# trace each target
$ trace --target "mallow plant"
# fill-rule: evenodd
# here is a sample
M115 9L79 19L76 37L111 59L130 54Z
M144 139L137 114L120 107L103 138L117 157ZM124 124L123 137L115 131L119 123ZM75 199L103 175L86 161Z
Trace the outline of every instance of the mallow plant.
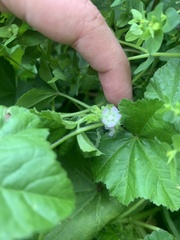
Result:
M180 72L179 1L154 1L150 0L138 1L127 0L103 1L93 0L94 4L98 7L127 54L131 66L134 100L122 99L116 107L106 102L96 73L79 54L69 47L51 41L23 22L8 13L0 13L0 153L0 240L80 240L141 240L167 240L180 239L180 117Z

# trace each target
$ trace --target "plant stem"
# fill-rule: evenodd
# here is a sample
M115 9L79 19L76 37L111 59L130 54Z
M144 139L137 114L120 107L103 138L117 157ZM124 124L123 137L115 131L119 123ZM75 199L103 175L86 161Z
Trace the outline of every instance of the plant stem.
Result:
M154 231L160 230L160 228L146 223L144 223L140 221L133 221L133 223L137 225L142 227L147 228Z
M86 114L91 110L87 109L85 110L84 110L72 113L61 113L61 116L64 118L66 118L78 116L82 116Z
M142 52L147 53L149 52L144 48L131 43L126 42L121 40L119 40L119 43L125 45L136 49Z
M150 54L148 53L135 56L131 57L128 58L129 61L134 60L145 58L148 58L150 55L154 57L172 57L176 58L174 57L180 58L180 53L171 53L169 52L165 53L161 52L157 52L157 53Z
M74 98L69 96L69 95L58 92L58 95L62 97L64 97L79 105L84 107L85 108L89 109L91 106L88 105Z
M152 56L157 57L172 57L177 58L175 57L180 58L180 53L165 52L158 52L153 54L152 55Z
M40 233L38 237L38 240L43 240L44 234Z
M105 124L102 123L94 123L96 124L92 124L81 128L76 129L75 131L71 132L63 137L57 141L55 143L51 144L51 148L53 149L64 142L65 141L72 137L73 137L83 132L85 132L96 128L101 127Z
M147 54L143 54L131 57L128 58L129 61L133 60L144 59L142 58L147 58L151 55L148 53Z
M167 209L163 208L163 211L164 215L169 227L171 230L173 234L176 238L177 239L179 239L180 236L173 222Z
M137 220L144 219L148 217L153 215L161 210L161 208L157 207L154 208L147 211L145 211L136 215L132 217L133 220Z
M126 217L134 211L142 204L146 201L143 199L142 199L140 200L131 207L126 211L118 217L118 219L122 219Z

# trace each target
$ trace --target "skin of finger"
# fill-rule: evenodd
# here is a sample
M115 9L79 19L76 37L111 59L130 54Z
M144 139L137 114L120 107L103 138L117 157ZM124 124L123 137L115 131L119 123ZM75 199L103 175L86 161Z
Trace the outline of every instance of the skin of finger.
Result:
M15 0L1 0L1 3L11 12L12 12L20 18L25 20L33 27L48 37L58 42L72 45L87 61L94 69L98 71L100 80L107 100L113 103L117 103L123 97L131 98L132 94L131 90L131 86L129 64L123 50L118 43L116 39L103 18L95 6L88 0L71 0L71 2L64 0L39 0L37 1L33 0L29 1Z

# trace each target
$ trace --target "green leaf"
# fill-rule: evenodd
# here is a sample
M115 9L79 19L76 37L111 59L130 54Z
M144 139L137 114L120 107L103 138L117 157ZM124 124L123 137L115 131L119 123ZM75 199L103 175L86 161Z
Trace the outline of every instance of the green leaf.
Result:
M171 7L167 9L165 13L167 17L166 21L162 29L165 33L169 32L175 28L179 23L180 25L180 16L176 10L173 8Z
M48 83L53 83L59 80L61 80L65 81L66 79L66 77L60 68L56 68L58 69L53 70L53 74L54 76L50 81L49 79Z
M51 82L52 78L53 80L52 69L51 71L48 61L47 63L47 59L42 57L40 63L39 74L43 81L44 81L49 84L50 87L56 90L57 90L57 89L56 85L54 81Z
M159 22L161 22L162 18L161 20L163 12L163 3L158 3L160 4L157 4L153 11L152 11L147 14L147 18L148 20L153 22L153 24L155 20Z
M177 134L173 135L172 140L173 138L173 145L176 150L180 152L180 134Z
M118 200L123 204L127 205L138 197L148 199L156 205L162 205L173 211L180 209L180 204L179 197L180 199L179 183L172 179L170 173L170 167L167 163L167 152L170 148L167 144L163 144L158 141L135 137L130 134L122 133L113 138L106 137L102 140L99 148L105 155L95 158L93 162L93 171L97 182L103 182L107 187L111 196L117 197Z
M138 67L134 72L134 74L137 74L142 71L148 68L154 60L154 57L153 56L149 56L145 62L141 63Z
M10 38L12 35L11 25L10 27L9 25L7 26L0 27L0 37L3 38Z
M2 131L0 139L0 213L0 239L10 239L25 238L37 232L47 231L63 220L72 212L74 205L74 200L71 183L67 177L67 175L58 162L56 162L56 156L51 149L49 144L46 140L48 131L44 129L38 129L35 127L37 123L37 117L26 110L20 109L18 112L18 107L14 107L5 112L3 111L8 109L1 108L1 113L0 117L1 121L1 128L0 132ZM32 124L31 120L34 118L36 119ZM5 131L9 128L9 132Z
M4 136L15 134L23 131L29 129L37 128L39 126L40 122L39 118L35 115L29 112L29 110L15 106L8 108L0 106L0 136L1 138Z
M28 108L36 107L38 109L42 109L48 105L57 95L56 91L52 89L39 89L35 88L30 90L26 93L20 97L16 103L16 105Z
M31 110L31 112L33 112L39 116L41 120L41 123L44 128L55 129L62 127L60 126L65 126L66 129L72 129L76 127L77 125L77 123L72 121L64 120L63 118L63 114L62 114L58 112L48 110L44 110L40 112L39 112L35 110Z
M180 83L179 79L180 73L180 59L171 59L162 67L157 70L154 75L149 84L145 93L145 97L150 99L154 99L157 98L168 104L172 105L172 106L176 104L180 99Z
M15 74L14 70L12 66L7 60L2 57L0 57L0 105L4 105L9 106L14 104L15 103L16 91L16 87Z
M41 126L44 128L48 128L50 132L49 140L50 142L54 142L61 138L63 136L64 136L67 131L67 130L75 128L77 125L77 123L72 121L64 120L63 119L61 113L56 112L48 110L46 110L39 112L35 110L31 110L31 112L35 113L38 117L39 116L41 122Z
M28 30L24 32L21 38L22 44L23 45L27 45L28 47L32 46L36 46L42 43L46 40L46 37L44 36L40 33L34 30L28 29Z
M144 240L161 240L159 239L166 240L174 240L173 236L167 232L163 230L158 230L156 231L155 231L145 237Z
M24 54L22 58L22 64L31 64L36 61L37 61L37 59L41 57L41 54L37 47L31 46L33 47L26 47Z
M153 100L144 99L142 100L138 100L137 102L133 102L129 100L122 100L119 105L120 113L121 113L123 118L122 117L123 126L130 132L136 136L141 137L145 137L149 139L153 139L158 138L159 140L171 143L171 137L175 132L175 131L173 127L170 123L166 122L163 121L164 112L165 110L163 102L162 102L157 99Z
M121 4L122 0L115 0L111 5L110 7L115 7Z
M160 29L156 31L154 31L154 37L151 37L146 40L143 45L144 48L148 50L147 51L151 54L156 53L160 48L161 47L164 36L164 34L162 30Z
M74 239L92 240L98 232L101 229L108 223L119 215L123 211L124 207L118 201L113 198L109 196L106 190L102 184L95 184L81 172L77 170L73 169L70 173L74 187L76 195L76 209L74 213L63 223L47 234L43 239L46 240L60 240L58 239L70 240Z
M94 156L99 156L103 154L103 153L98 150L90 140L85 133L82 133L77 135L77 139L80 149L84 152L86 157L91 156L91 157Z

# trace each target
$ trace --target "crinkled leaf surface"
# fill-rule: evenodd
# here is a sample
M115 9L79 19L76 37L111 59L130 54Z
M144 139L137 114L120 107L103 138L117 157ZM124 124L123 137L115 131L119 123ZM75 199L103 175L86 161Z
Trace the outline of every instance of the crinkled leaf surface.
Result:
M8 108L1 106L0 107L0 137L1 137L18 133L28 129L37 128L40 122L39 118L35 115L30 113L29 110L15 106Z
M151 233L152 234L146 236L144 239L145 240L161 240L159 239L166 240L174 240L173 236L171 235L167 232L163 230L158 230L160 231L155 231Z
M146 98L153 99L157 98L161 100L166 103L173 105L180 101L180 59L173 59L168 61L165 65L157 70L150 82L150 83L147 88L145 95Z
M37 232L46 231L68 216L72 211L74 204L74 200L71 183L67 176L66 172L61 168L60 164L56 161L56 157L49 144L46 140L48 133L48 131L44 129L37 129L36 125L38 124L37 116L22 108L15 107L7 109L1 106L0 111L1 126L0 133L0 214L0 239L9 239L22 238ZM9 132L7 130L9 124ZM33 123L33 116L35 120Z
M61 239L68 240L81 240L79 239L88 240L92 240L98 232L101 229L110 221L117 217L123 211L125 207L116 200L109 196L107 192L101 184L99 185L94 184L87 176L78 170L73 170L70 173L73 182L76 195L76 210L65 222L58 226L50 232L43 238L46 240L57 240Z
M50 132L49 140L50 142L54 142L61 138L66 133L68 129L72 129L76 127L77 125L77 123L72 121L66 120L63 119L61 113L56 112L52 111L46 110L39 112L35 110L31 110L31 112L35 113L36 115L40 117L41 124L43 128L48 128Z
M120 113L122 114L123 118L123 124L126 129L130 132L137 136L145 137L153 139L157 138L162 141L169 142L171 142L171 137L175 132L174 128L173 127L170 123L166 122L163 121L164 110L164 106L163 102L162 102L157 99L153 100L144 99L136 102L134 102L127 100L122 100L120 104L119 105Z
M95 158L93 164L93 171L97 182L102 181L107 187L111 195L117 197L121 203L127 205L136 198L140 197L143 198L148 199L157 205L163 205L172 210L178 210L180 207L180 196L179 183L171 179L170 171L170 167L167 163L167 158L166 153L169 148L167 144L163 144L154 140L133 136L130 134L122 133L113 138L104 137L100 145L100 149L105 155Z

